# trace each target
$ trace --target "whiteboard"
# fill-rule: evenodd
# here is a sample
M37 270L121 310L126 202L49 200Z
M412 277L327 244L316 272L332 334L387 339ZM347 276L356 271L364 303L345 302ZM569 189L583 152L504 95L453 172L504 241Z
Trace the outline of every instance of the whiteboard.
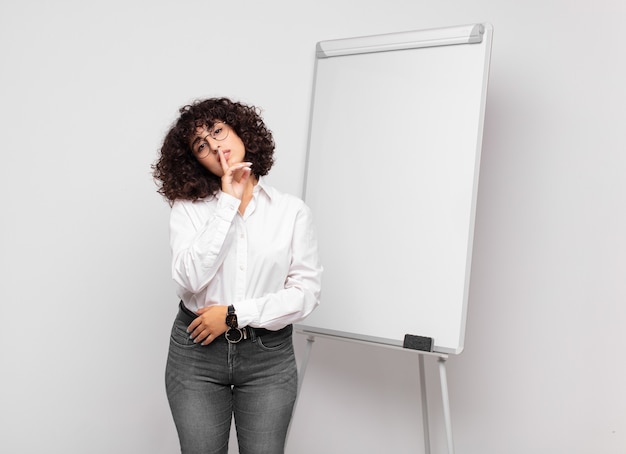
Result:
M320 306L296 328L301 331L402 347L405 334L433 338L435 352L460 353L463 348L469 289L473 233L492 30L488 23L321 42L317 44L304 191L304 199L314 212L324 276Z

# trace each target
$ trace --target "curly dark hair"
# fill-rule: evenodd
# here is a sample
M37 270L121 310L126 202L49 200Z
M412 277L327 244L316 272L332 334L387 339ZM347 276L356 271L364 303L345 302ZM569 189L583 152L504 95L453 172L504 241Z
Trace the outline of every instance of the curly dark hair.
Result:
M268 173L274 162L273 156L275 145L271 131L265 125L257 107L232 101L227 98L213 98L196 101L179 109L180 115L166 135L157 160L152 166L153 176L158 186L158 193L162 195L171 203L178 199L195 200L216 194L221 189L221 178L213 174L198 162L190 146L190 141L198 127L211 128L216 121L223 121L229 125L241 139L245 147L245 160L252 163L252 173L258 178Z

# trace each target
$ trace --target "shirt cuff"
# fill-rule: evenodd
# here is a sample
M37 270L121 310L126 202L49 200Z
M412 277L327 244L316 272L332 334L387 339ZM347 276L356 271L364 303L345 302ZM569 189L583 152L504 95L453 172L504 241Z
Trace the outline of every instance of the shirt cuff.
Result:
M231 195L224 192L220 192L219 195L216 212L219 213L223 212L223 210L231 215L229 220L233 218L231 217L236 213L239 208L241 201L235 197Z
M247 300L243 301L240 301L233 304L237 318L239 327L243 327L248 326L257 327L259 326L254 326L260 317L255 300Z

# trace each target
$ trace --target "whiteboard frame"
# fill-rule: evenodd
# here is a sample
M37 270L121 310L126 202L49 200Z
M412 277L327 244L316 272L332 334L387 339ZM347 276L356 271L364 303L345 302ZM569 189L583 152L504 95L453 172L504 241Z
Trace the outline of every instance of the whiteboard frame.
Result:
M472 259L474 230L484 119L491 49L492 28L491 24L471 24L459 26L371 36L319 42L316 48L316 54L308 140L305 173L303 185L303 197L306 202L309 179L309 166L311 154L311 143L313 135L313 123L315 112L316 89L318 80L318 62L322 59L340 56L439 46L474 44L486 45L483 71L482 90L474 168L473 190L471 200L468 247L465 268L466 273L464 286L459 343L457 347L438 346L435 339L434 352L457 354L462 352L464 343ZM344 340L353 340L359 342L366 342L396 347L403 347L402 340L341 331L308 324L304 322L296 325L296 329L304 334L317 334L334 337Z

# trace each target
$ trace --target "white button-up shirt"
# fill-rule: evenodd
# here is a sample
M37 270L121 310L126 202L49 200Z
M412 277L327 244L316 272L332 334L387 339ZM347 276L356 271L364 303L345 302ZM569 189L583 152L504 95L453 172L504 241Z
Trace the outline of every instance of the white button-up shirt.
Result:
M322 268L319 262L316 237L310 209L297 197L282 193L265 183L261 177L254 189L253 196L242 217L238 212L240 200L220 191L216 196L194 201L180 200L173 203L170 219L170 243L172 251L172 274L177 287L177 293L187 307L193 311L205 306L234 304L240 325L278 330L291 323L298 322L310 314L319 303Z

